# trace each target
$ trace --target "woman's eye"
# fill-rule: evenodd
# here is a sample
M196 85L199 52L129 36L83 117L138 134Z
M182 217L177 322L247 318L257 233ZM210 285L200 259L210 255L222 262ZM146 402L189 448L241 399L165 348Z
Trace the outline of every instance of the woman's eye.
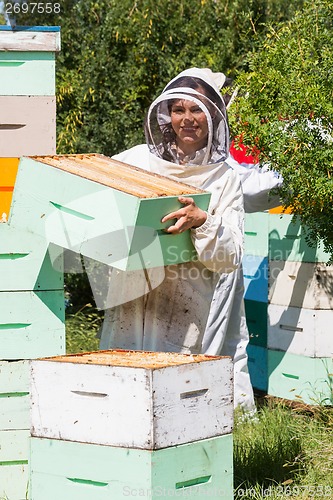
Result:
M185 113L184 112L183 108L173 108L172 111L172 113L179 114Z

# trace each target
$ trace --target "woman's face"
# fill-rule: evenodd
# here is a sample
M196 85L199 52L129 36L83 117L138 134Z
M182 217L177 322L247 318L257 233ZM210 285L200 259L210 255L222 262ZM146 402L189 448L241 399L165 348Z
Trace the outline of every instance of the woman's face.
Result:
M195 102L183 99L180 99L173 102L171 109L171 124L176 136L177 147L186 155L192 154L196 151L203 148L207 144L208 128L207 119L205 113Z

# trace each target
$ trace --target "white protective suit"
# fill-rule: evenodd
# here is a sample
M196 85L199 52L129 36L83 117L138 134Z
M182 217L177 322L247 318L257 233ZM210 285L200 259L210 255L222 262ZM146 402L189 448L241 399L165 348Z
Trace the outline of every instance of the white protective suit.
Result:
M151 105L147 117L146 135L147 143L134 147L114 157L120 161L164 175L211 192L211 198L206 222L198 228L191 230L191 237L198 256L198 261L150 270L150 281L153 281L151 273L157 274L166 273L163 282L148 293L144 275L139 273L123 273L113 269L110 284L123 295L122 304L107 309L101 331L100 349L116 348L191 353L201 353L232 356L234 363L235 406L241 405L246 410L254 410L253 392L247 368L247 358L246 349L249 338L243 306L243 279L241 266L243 242L243 227L244 217L243 200L238 173L226 163L229 149L229 135L224 104L218 91L224 80L224 74L214 74L206 69L193 68L182 73L170 83L175 82L179 76L190 75L200 78L210 85L216 94L222 114L221 119L210 124L210 140L213 146L200 151L185 165L177 163L177 157L169 161L162 158L165 147L160 129L169 119L166 103L171 91L173 98L184 97L184 91L190 101L197 99L196 92L189 88L167 90ZM137 299L126 302L126 290L134 288L139 289ZM167 153L171 157L174 153L171 147ZM232 163L230 156L227 161Z

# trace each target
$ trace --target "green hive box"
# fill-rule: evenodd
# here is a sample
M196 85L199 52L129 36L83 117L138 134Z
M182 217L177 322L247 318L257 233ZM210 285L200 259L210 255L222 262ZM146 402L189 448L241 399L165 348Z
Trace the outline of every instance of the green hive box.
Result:
M327 262L329 259L329 254L324 251L322 242L311 247L306 240L307 231L305 226L301 224L299 217L294 217L289 214L269 214L269 254L270 260L305 262Z
M270 216L268 212L260 212L256 213L245 213L244 236L244 253L251 255L267 257L268 255L268 226L269 216Z
M0 69L1 95L10 95L14 96L25 95L55 95L55 53L49 52L4 52L0 50ZM0 45L1 43L1 35L4 34L0 32Z
M9 224L17 228L26 228L31 232L45 237L47 241L122 270L142 269L190 261L196 257L189 230L177 235L166 234L164 229L172 223L161 223L162 217L182 207L177 196L191 196L200 208L207 210L211 194L156 174L121 163L104 156L91 154L33 158L23 157L20 162L14 191Z
M120 500L126 497L147 497L152 499L185 496L203 499L207 497L233 500L233 465L232 434L154 451L129 448L123 448L41 438L31 438L31 499L36 500L57 500L61 498L75 500Z
M30 407L29 394L29 361L0 361L0 498L12 500L25 500L29 477L29 469L28 464L29 456L30 428L30 418L29 411Z

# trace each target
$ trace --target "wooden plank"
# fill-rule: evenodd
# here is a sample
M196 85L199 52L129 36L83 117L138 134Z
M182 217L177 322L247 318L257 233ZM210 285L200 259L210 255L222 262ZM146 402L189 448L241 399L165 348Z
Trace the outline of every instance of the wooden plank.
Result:
M224 436L155 451L109 447L58 440L31 438L31 495L34 500L57 500L61 498L69 498L73 500L106 500L128 496L146 496L153 499L163 496L191 496L201 499L209 496L220 497L229 500L233 499L232 434Z
M250 376L252 386L257 389L263 391L267 392L268 382L268 353L267 348L256 345L250 345L250 343L247 347L248 361L248 368Z
M262 302L268 302L268 258L259 256L247 254L243 256L242 264L243 262L244 284L244 299L251 300Z
M128 357L134 351L119 351L124 362L124 366L113 365L111 356L103 352L95 353L95 358L101 357L104 361L97 364L87 358L69 357L67 361L59 360L32 360L31 391L32 398L31 431L34 436L94 443L112 446L122 446L149 449L157 449L224 434L231 433L233 422L233 406L232 363L230 358L209 357L195 362L195 355L184 365L183 355L170 354L176 361L163 367L137 367L135 363L131 367ZM156 359L156 353L144 353L146 357ZM85 364L76 361L85 359ZM50 385L52 389L52 397L50 397ZM170 429L170 422L174 423Z
M313 405L320 404L333 405L332 392L333 358L314 358L268 349L268 372L269 376L268 389L268 394L274 396L297 401L302 401L307 404Z
M33 159L39 162L57 168L65 172L121 190L129 194L142 198L153 198L167 196L174 196L198 194L204 194L206 198L210 195L202 190L177 181L119 161L102 155L94 154L75 154L77 155L38 156Z
M333 305L333 266L328 266L324 263L314 263L283 261L269 261L269 301L271 304L310 309L332 309Z
M41 96L0 96L0 157L19 157L24 155L45 154L51 154L55 152L56 144L56 124L55 120L56 112L56 104L55 97Z
M268 348L310 357L324 357L333 356L333 337L330 333L330 329L333 322L333 310L329 309L325 310L317 310L293 307L289 307L270 304L268 308L269 323L268 328Z
M306 227L302 225L299 218L288 214L269 214L269 259L274 260L305 262L327 262L329 259L329 254L325 252L322 243L311 246L307 243L306 238L307 232Z
M117 179L113 179L111 174L107 176L103 169L101 179L99 163L91 170L86 166L86 170L77 174L77 165L72 166L67 156L66 163L62 164L62 168L29 158L22 158L14 191L10 221L11 226L18 228L25 228L44 237L49 241L59 246L123 270L148 268L190 261L196 256L189 231L179 235L169 235L162 230L171 224L160 222L163 216L181 207L177 193L187 191L200 207L206 209L209 203L210 193L200 192L192 188L195 192L191 194L189 187L160 176L150 175L144 180L146 190L149 177L152 183L150 194L158 192L158 198L142 198L111 186L117 185ZM141 174L137 168L133 172L137 192ZM173 196L163 196L163 182L167 187L168 192L173 191ZM103 159L104 164L110 162L109 169L111 173L113 162L111 159ZM97 182L99 178L103 183Z
M0 30L0 51L17 51L21 52L30 51L41 51L58 52L61 50L60 35L60 31L45 31L35 30L33 31L24 29L26 30Z
M1 96L27 96L31 95L35 96L40 95L47 96L51 96L55 95L55 54L48 52L0 52L0 70L1 92Z
M249 213L245 214L244 237L244 248L245 254L266 257L268 256L268 220L269 214L266 212L259 212L257 213Z
M64 285L63 268L63 257L61 249L57 249L58 259L54 258L54 249L49 245L45 239L24 230L18 230L12 227L8 224L0 224L0 281L1 291L59 290L62 290Z
M26 359L35 358L41 356L50 356L65 353L64 298L64 291L59 291L23 292L18 291L6 292L0 292L0 359Z
M267 328L268 316L267 312L268 308L268 304L264 302L260 302L252 300L245 299L244 303L245 307L246 319L247 325L250 335L250 343L253 345L258 345L263 347L267 347Z

